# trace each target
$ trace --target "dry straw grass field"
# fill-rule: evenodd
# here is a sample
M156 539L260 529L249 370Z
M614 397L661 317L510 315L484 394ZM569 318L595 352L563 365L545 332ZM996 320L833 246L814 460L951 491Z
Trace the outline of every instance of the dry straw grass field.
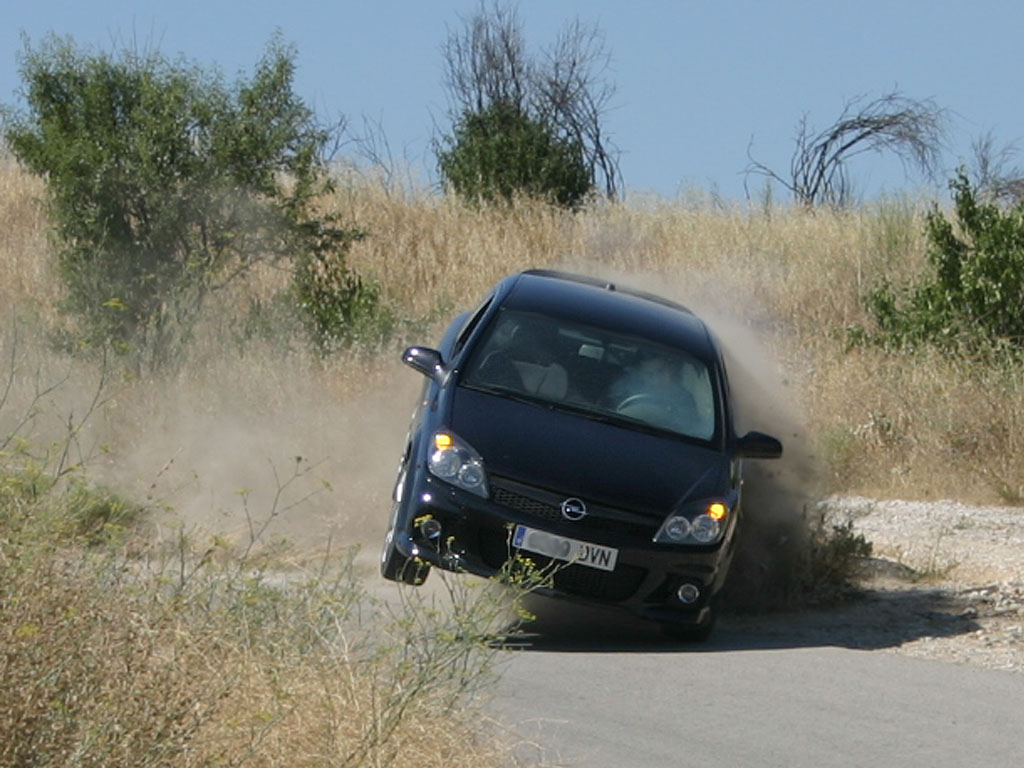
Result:
M924 269L924 201L890 200L840 212L798 210L785 206L723 206L704 199L634 199L570 214L527 201L503 209L475 209L436 194L392 188L360 175L344 176L326 206L368 234L350 250L350 263L364 278L376 280L397 331L385 343L345 351L327 359L266 334L243 333L247 314L283 285L280 272L254 272L212 302L184 364L178 370L131 376L55 352L47 333L61 321L40 182L0 159L0 442L0 618L0 765L499 765L508 756L468 706L493 669L494 654L477 641L499 616L495 601L455 586L442 594L448 608L423 601L404 614L362 590L373 552L338 570L353 545L374 551L385 523L390 482L419 380L396 361L404 343L434 343L443 325L505 274L532 267L560 268L617 280L681 300L709 319L729 351L740 388L751 387L743 420L797 446L808 462L805 493L1020 504L1024 491L1024 375L1019 367L980 364L929 350L899 353L849 344L848 328L871 325L862 298L882 279L905 285ZM111 540L74 560L56 543L71 512L83 533ZM70 490L46 513L40 496L56 479ZM121 526L117 516L136 505L146 524ZM289 589L268 588L283 572Z

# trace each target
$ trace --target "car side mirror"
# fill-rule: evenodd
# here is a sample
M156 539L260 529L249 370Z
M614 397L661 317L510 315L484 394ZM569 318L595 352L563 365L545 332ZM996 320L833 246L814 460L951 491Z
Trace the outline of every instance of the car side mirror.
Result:
M443 361L439 351L430 348L414 346L406 349L402 355L402 361L414 369L441 384L444 377Z
M770 459L782 457L783 449L781 442L775 438L760 432L752 431L737 440L735 454L740 457L759 459Z

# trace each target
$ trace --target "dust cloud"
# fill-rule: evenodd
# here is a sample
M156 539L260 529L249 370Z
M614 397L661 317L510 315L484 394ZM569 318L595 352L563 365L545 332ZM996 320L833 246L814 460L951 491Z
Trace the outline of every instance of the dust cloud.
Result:
M423 378L401 364L397 349L374 356L353 353L322 362L304 355L254 348L242 352L210 339L200 339L199 349L177 369L131 376L115 362L69 358L53 350L42 336L17 327L0 329L0 451L17 449L52 475L80 466L65 476L116 492L127 502L145 506L154 537L173 545L183 530L196 547L204 549L215 539L239 552L256 536L258 549L271 546L300 562L317 558L329 545L332 553L359 547L362 559L376 560L390 513L390 495L408 427Z
M800 414L801 391L792 371L786 372L772 354L764 336L758 338L757 326L709 314L709 321L722 343L734 400L737 406L736 427L739 434L754 430L766 432L780 439L785 450L779 460L744 460L744 525L727 587L727 604L734 610L762 610L783 607L798 598L800 566L807 553L811 509L820 497L821 469L812 449L809 432Z
M113 487L128 491L132 499L144 499L157 515L167 536L180 526L196 540L215 536L242 548L258 533L260 546L286 541L297 556L321 553L329 543L333 552L354 547L375 558L390 512L390 493L421 378L398 363L397 355L359 364L359 370L338 374L292 364L287 371L275 370L270 360L222 359L212 366L138 384L116 397L95 430L94 441L106 440L114 447L93 464L92 475ZM338 375L348 380L342 388L336 384Z

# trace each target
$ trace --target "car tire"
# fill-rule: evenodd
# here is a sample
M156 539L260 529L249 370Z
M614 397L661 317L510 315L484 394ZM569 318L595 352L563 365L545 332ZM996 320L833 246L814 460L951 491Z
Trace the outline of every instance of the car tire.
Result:
M423 561L410 559L398 551L394 543L395 531L404 494L404 487L407 474L407 464L409 452L407 447L406 455L399 467L398 475L393 493L393 504L389 524L381 555L380 565L381 575L388 580L418 586L426 581L430 566Z
M380 566L381 574L385 579L414 586L418 586L424 583L429 573L430 566L421 560L407 558L398 551L394 544L394 531L390 529L386 537L382 553Z

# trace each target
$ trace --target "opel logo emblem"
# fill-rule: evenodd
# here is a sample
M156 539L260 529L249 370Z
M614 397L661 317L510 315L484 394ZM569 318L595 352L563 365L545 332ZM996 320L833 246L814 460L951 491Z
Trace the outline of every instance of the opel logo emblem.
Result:
M571 497L562 502L561 507L561 513L564 518L570 521L578 521L582 519L586 516L587 512L586 504L579 498Z

